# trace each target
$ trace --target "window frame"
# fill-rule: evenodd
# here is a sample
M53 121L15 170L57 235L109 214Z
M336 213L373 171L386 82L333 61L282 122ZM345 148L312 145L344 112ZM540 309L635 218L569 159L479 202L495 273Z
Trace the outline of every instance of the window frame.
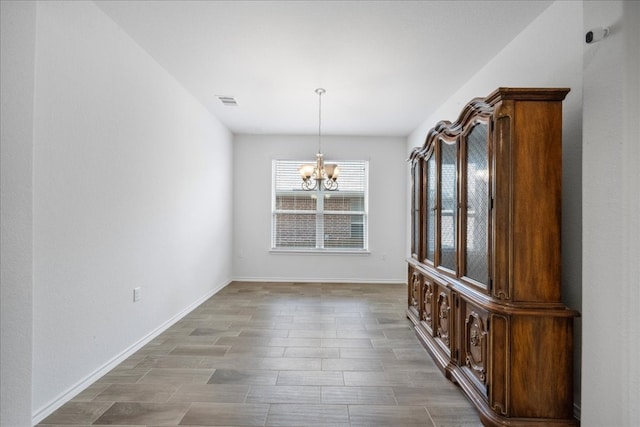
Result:
M364 169L363 211L333 210L324 210L323 202L317 203L314 210L276 209L278 194L288 193L295 194L317 194L317 200L333 194L342 195L350 193L346 191L341 194L339 186L337 191L330 191L322 189L317 189L308 191L303 190L300 183L300 190L295 189L278 192L276 188L276 178L278 162L294 163L298 165L316 162L312 160L294 160L277 158L272 160L271 205L270 247L270 253L281 254L299 253L304 254L350 254L354 255L369 254L369 214L368 210L369 200L369 161L360 159L356 160L334 161L330 163L337 163L343 172L345 163L360 163ZM284 213L313 215L316 219L321 218L325 219L325 215L343 215L349 217L360 216L363 220L357 223L363 227L363 247L324 247L324 233L318 230L323 230L326 225L325 221L320 225L316 224L315 228L316 234L315 247L276 247L276 226L275 215ZM353 229L354 222L350 222L350 229Z

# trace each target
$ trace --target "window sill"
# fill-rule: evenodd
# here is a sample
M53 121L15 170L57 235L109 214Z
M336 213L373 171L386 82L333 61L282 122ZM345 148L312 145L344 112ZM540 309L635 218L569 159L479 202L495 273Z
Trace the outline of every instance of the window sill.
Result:
M276 255L353 255L368 256L371 252L367 250L362 250L358 249L354 250L342 249L270 249L269 253Z

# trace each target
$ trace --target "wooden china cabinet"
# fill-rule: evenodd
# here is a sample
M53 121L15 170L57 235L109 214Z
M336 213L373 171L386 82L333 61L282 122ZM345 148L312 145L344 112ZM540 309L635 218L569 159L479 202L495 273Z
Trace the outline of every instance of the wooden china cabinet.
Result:
M459 385L479 411L483 424L490 426L578 425L573 416L573 319L579 314L561 303L561 229L562 101L570 89L499 88L486 97L474 99L465 106L456 122L441 121L429 131L423 146L415 148L410 156L412 179L412 208L411 257L408 261L408 318L414 323L416 333L446 376Z

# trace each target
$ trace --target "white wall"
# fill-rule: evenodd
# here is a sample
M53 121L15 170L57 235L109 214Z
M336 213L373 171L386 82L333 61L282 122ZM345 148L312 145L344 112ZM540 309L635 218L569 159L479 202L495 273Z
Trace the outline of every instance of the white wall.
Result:
M36 5L30 2L2 2L0 3L1 79L0 155L1 189L1 250L0 323L1 327L0 346L0 426L29 426L31 421L31 383L33 267L32 244L32 208L33 136L33 111Z
M231 223L232 135L92 2L38 2L37 15L33 181L34 265L33 316L33 409L36 422L186 312L231 280ZM133 303L133 287L141 287L141 301Z
M408 150L423 144L427 131L440 120L454 121L466 103L474 97L484 97L498 87L567 87L571 89L563 104L563 140L562 265L562 282L563 301L571 308L580 310L582 306L582 177L582 54L584 39L582 20L582 2L572 1L557 1L546 10L482 69L478 72L418 128L408 138ZM580 406L581 319L577 318L575 324L574 402Z
M637 359L640 352L640 310L640 214L640 120L640 3L635 1L585 1L584 6L584 32L597 27L609 27L612 34L600 42L584 46L584 153L583 172L584 226L583 323L584 337L582 380L583 387L582 426L640 426L640 370Z
M406 282L405 247L405 171L406 159L404 138L349 136L322 136L322 151L326 160L369 160L369 255L346 255L280 254L270 253L272 159L313 160L317 151L317 136L273 136L237 135L234 140L234 247L233 270L234 278L239 280L365 282Z

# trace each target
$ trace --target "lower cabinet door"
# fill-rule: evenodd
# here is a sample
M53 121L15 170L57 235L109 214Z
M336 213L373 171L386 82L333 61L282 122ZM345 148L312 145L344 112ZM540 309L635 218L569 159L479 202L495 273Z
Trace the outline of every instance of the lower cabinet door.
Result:
M462 370L476 388L480 392L486 397L488 396L488 376L487 372L488 360L489 334L488 323L488 313L484 310L462 299L461 298L460 313L462 316L460 336L461 336L461 349L460 362Z
M426 276L423 279L421 294L421 310L420 323L431 336L433 336L434 290L434 281L430 277Z
M435 298L433 322L434 324L434 331L435 341L450 359L452 355L452 348L455 341L455 315L454 296L450 290L444 286L436 283L434 286L434 294L433 298Z
M409 272L408 302L408 306L409 310L413 312L416 318L420 318L419 311L420 313L420 302L421 284L422 282L420 273L411 268Z

